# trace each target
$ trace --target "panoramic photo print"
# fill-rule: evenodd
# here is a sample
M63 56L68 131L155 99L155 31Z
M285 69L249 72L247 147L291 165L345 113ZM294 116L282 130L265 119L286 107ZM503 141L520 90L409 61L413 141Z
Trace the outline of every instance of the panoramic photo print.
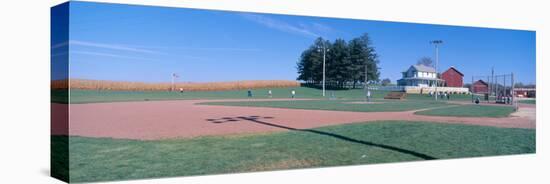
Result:
M256 13L116 4L71 1L51 8L51 176L67 182L90 182L279 170L493 156L536 153L536 82L535 31L469 27Z

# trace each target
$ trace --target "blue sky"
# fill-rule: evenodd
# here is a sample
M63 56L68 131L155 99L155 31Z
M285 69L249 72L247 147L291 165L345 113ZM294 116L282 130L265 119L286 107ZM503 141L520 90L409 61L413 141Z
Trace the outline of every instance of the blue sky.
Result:
M53 60L63 55L62 48L69 45L70 78L153 82L169 82L173 72L181 76L178 80L182 82L194 82L277 79L294 80L297 76L295 67L300 55L317 37L321 36L332 41L337 38L349 40L364 33L369 34L380 57L381 78L389 78L394 82L400 77L400 73L423 56L434 57L434 46L429 44L429 40L440 39L445 42L440 48L440 72L453 65L465 74L464 82L469 82L472 75L490 75L490 68L494 66L496 73L515 73L518 81L525 83L535 83L535 31L525 31L449 26L342 19L218 11L190 9L77 2L72 2L70 6L70 32L69 41L61 42L52 41Z

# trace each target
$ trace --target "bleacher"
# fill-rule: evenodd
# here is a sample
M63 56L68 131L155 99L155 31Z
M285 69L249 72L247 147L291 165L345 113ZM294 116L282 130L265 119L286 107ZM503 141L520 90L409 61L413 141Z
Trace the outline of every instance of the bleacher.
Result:
M389 92L384 98L385 99L395 99L402 100L406 98L407 94L408 93L397 91L391 91L393 92Z

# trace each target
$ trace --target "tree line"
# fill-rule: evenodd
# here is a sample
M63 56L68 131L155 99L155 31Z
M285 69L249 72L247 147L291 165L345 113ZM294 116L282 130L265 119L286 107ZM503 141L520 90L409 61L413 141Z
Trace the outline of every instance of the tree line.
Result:
M349 86L353 88L359 87L364 82L365 72L365 65L367 65L367 73L368 83L376 83L380 82L380 74L378 66L379 62L379 58L367 33L361 36L353 39L348 42L343 39L337 39L331 42L320 37L315 40L312 45L303 51L297 65L298 75L297 80L303 81L308 85L318 86L322 83L323 77L323 48L326 48L325 66L326 86L334 88L346 88Z

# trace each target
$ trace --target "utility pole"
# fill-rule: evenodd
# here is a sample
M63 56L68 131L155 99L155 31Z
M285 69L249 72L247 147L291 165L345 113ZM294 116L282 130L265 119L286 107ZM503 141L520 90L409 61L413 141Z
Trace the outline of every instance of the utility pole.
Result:
M365 65L364 69L365 67L364 76L365 74L364 79L365 96L366 100L368 103L370 100L370 98L368 86L368 65L367 61L365 61Z
M173 74L171 80L171 90L169 90L173 92L174 90L175 76L174 75L176 74Z
M491 86L491 91L490 89L489 95L493 94L493 90L494 92L493 88L495 88L495 67L493 67L495 66L491 67L491 84L488 86ZM496 90L494 94L496 97Z
M439 81L438 72L439 54L438 45L443 43L443 41L441 40L434 40L429 43L436 45L435 46L435 56L436 60L435 69L436 76L435 95L434 94L436 102L438 99L438 87Z
M323 47L318 49L322 49L323 55L323 69L322 86L322 93L323 97L324 97L326 93L325 90L326 71L326 52L330 50L326 48L326 44L323 39L322 41L323 41L322 46ZM321 51L319 50L318 50L319 52Z
M171 91L175 91L175 78L176 78L180 77L175 73L172 74L171 85Z
M507 88L506 81L506 74L502 75L504 76L503 79L503 88L504 90L502 98L503 98L506 103L505 98L506 100L506 94L507 96L506 92Z
M496 75L494 81L495 79L495 85L494 83L495 87L495 99L500 95L498 93L500 92L498 91L499 89L499 84L498 77L500 76Z
M474 102L474 76L472 76L470 88L471 97L472 101L473 104Z
M513 71L511 74L511 81L512 85L511 90L511 101L512 105L514 105L516 111L517 111L519 106L518 107L518 103L514 100L518 100L515 97L515 79Z

